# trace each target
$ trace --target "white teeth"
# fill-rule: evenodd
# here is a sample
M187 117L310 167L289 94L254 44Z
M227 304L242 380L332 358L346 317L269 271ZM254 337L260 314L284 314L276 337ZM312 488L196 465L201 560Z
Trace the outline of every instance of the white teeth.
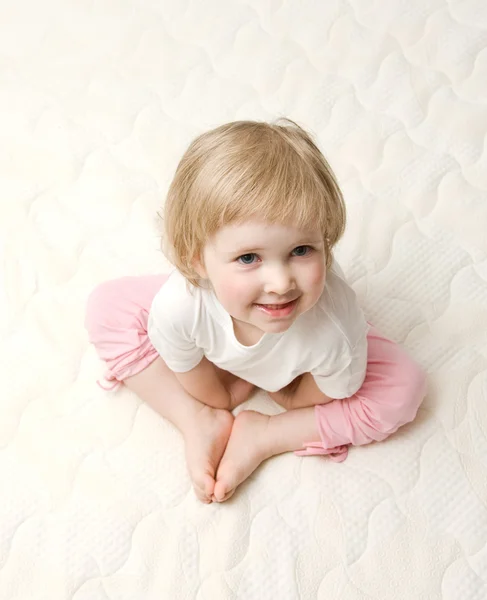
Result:
M286 306L291 303L286 303L284 304L280 304L276 305L266 304L262 306L264 306L271 309L278 309Z

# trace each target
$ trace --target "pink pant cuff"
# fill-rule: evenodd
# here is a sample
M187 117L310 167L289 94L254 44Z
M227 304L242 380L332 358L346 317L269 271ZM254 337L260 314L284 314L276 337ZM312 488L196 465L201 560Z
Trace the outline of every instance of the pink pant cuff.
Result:
M344 445L333 448L325 448L321 442L312 442L303 444L304 450L295 451L294 454L301 456L328 455L330 459L336 462L343 462L347 458L348 454L348 446Z

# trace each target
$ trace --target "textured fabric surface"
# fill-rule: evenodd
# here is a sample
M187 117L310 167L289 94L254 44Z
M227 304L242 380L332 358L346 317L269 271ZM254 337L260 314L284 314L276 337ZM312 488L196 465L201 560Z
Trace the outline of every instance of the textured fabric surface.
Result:
M1 374L0 433L0 597L11 600L246 599L359 600L376 599L481 600L487 597L487 235L487 4L482 0L297 1L71 0L0 2L0 253L3 275L0 287ZM415 421L384 442L351 449L346 462L337 464L325 457L278 456L264 463L225 505L202 506L192 494L179 433L125 389L107 393L93 383L105 370L88 341L83 323L87 296L97 284L116 277L167 272L169 266L160 255L156 216L181 153L196 134L226 121L243 118L270 119L286 115L311 130L337 174L346 199L349 227L336 255L372 323L385 335L401 343L429 373L429 393ZM263 393L253 399L249 406L269 413L277 410Z

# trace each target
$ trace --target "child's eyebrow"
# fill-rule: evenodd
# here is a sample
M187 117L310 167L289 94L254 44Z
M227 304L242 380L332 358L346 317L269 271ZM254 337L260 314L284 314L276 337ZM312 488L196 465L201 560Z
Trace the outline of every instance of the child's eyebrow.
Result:
M234 250L224 252L227 256L236 255L243 255L256 252L261 252L267 250L266 248L238 248ZM291 245L291 248L295 248L304 245L309 244L318 245L323 244L323 240L320 238L303 238L303 239Z
M227 251L224 253L230 255L241 254L246 254L256 252L261 252L267 249L263 248L240 248L242 249L237 249L229 251Z

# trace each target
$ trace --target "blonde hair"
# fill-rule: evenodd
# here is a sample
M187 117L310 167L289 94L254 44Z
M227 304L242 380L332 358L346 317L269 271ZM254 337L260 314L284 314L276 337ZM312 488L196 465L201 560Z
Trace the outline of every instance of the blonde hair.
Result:
M331 265L333 248L344 232L346 215L342 194L330 166L307 132L290 119L282 119L273 124L251 121L236 121L221 126L200 135L191 143L181 160L169 189L164 210L163 252L190 283L200 287L199 278L192 265L195 258L201 258L205 244L223 226L247 221L253 218L262 221L290 225L299 229L320 229L325 243L327 267Z

